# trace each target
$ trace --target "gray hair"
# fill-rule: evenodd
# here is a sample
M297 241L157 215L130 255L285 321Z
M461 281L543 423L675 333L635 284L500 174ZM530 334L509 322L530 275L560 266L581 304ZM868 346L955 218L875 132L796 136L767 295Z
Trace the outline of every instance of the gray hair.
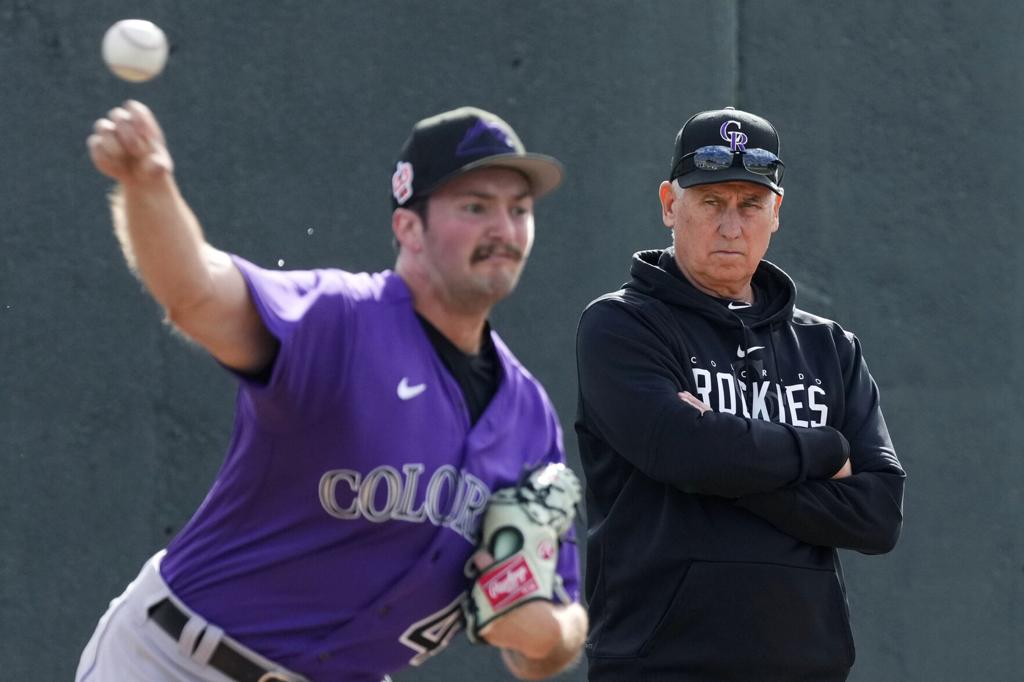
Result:
M682 199L686 188L681 187L679 183L679 179L678 178L671 180L671 183L676 199Z

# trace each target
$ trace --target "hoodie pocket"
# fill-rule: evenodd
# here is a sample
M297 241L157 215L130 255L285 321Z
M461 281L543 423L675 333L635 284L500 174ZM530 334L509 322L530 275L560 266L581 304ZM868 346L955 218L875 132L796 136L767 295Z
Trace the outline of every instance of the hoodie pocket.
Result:
M718 675L725 679L827 679L836 676L842 680L853 663L855 654L845 598L835 571L755 563L724 563L695 561L689 568L670 606L640 651L646 671L685 672Z

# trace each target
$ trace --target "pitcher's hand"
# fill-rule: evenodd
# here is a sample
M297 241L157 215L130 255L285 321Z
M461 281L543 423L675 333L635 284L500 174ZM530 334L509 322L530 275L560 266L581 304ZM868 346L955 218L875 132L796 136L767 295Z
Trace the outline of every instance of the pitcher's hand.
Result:
M93 163L99 171L124 185L139 185L157 182L173 173L173 161L168 151L163 133L154 115L143 103L128 99L122 106L113 108L106 116L96 121L93 134L89 136L87 143Z

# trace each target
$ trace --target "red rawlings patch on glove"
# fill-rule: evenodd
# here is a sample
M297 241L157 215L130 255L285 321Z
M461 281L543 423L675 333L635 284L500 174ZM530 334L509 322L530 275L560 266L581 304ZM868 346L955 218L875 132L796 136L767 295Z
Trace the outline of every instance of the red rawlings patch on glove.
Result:
M484 573L479 579L480 586L492 609L498 610L518 601L539 590L539 585L525 559L520 555L506 563L500 564Z

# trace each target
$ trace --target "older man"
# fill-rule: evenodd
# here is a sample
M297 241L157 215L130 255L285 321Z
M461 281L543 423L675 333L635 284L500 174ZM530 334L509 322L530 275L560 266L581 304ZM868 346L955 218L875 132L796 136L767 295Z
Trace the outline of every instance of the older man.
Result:
M836 323L795 308L796 286L784 272L763 258L779 223L783 171L777 131L765 118L731 108L698 113L686 122L676 139L671 171L659 190L663 222L673 233L673 247L634 254L629 283L593 302L583 314L578 331L579 401L576 426L587 483L588 534L586 591L593 630L586 646L591 681L844 680L855 659L837 547L873 554L892 550L901 529L904 476L880 411L878 389L867 368L857 338Z

